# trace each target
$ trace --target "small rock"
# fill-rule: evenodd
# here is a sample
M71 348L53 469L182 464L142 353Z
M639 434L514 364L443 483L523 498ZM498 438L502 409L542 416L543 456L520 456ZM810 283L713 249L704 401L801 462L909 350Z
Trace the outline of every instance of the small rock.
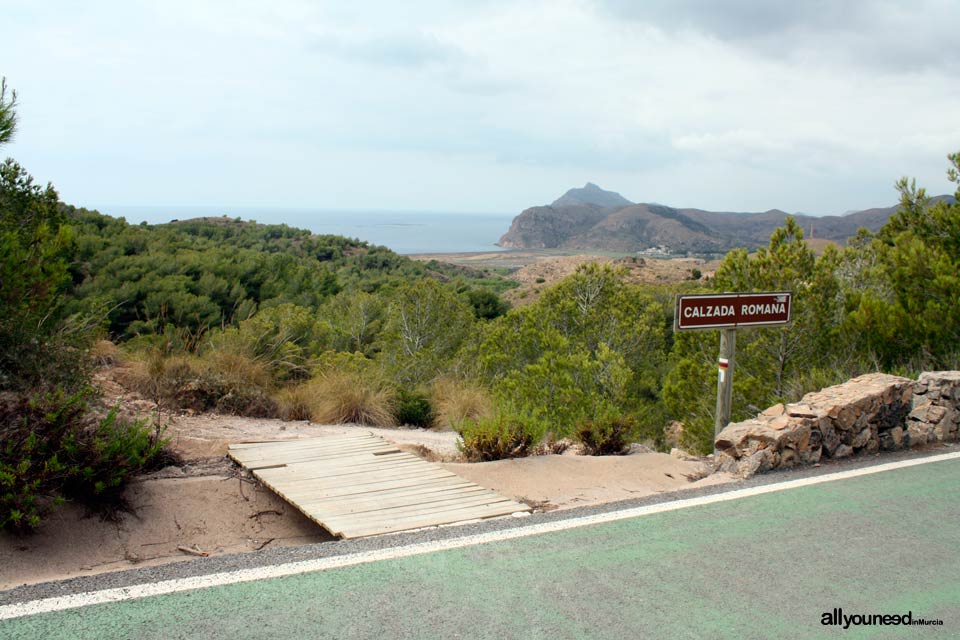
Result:
M785 407L781 402L767 409L760 413L758 417L770 417L775 418L784 415L785 411Z
M797 461L797 457L796 452L791 449L784 449L780 454L779 467L790 467L794 465Z
M868 426L858 433L852 441L851 445L854 449L858 449L865 446L871 439L871 430Z
M822 412L818 411L809 405L807 404L799 403L797 404L791 404L786 407L786 413L792 417L813 418L821 417Z
M932 427L924 423L912 423L908 426L907 433L910 447L916 447L928 444L933 435Z
M785 415L780 415L770 420L767 423L769 427L775 430L782 430L791 424L791 416Z
M841 458L848 457L853 454L853 448L848 445L840 444L834 452L833 457L836 458Z
M904 432L903 428L898 426L889 430L890 436L895 446L899 448L903 443Z
M822 446L816 446L800 454L800 460L806 464L814 464L815 466L819 466L818 462L821 458L822 454Z

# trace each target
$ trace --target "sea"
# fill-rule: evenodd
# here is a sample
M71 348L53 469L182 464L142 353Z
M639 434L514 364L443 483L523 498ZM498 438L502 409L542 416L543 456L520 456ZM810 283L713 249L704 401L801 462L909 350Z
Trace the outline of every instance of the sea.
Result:
M258 207L168 206L132 206L108 205L96 208L102 213L116 217L122 217L132 224L143 222L157 224L200 217L214 217L225 216L269 224L285 224L292 227L307 229L317 234L335 234L357 239L376 245L381 245L402 254L486 252L503 250L495 244L509 228L515 213L478 213L406 211L305 209Z

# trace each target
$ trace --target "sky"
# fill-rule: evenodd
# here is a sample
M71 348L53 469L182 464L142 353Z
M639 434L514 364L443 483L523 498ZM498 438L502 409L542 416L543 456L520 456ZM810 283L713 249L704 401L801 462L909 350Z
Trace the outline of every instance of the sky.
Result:
M14 157L41 182L51 181L70 204L104 208L108 205L281 207L517 213L591 181L635 201L714 210L761 211L773 208L822 215L896 203L895 180L912 176L931 193L952 193L945 154L960 150L960 47L955 45L960 5L956 0L812 0L790 3L755 0L548 0L396 1L190 0L91 2L0 0L0 73L18 93L19 130L0 155Z

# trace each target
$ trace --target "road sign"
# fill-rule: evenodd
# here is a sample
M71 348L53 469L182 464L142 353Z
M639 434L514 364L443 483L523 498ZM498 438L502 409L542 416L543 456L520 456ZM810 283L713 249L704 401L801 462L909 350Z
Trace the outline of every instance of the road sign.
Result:
M739 293L692 295L677 295L674 330L732 329L759 326L776 326L788 324L791 318L791 305L792 297L790 292L765 292L761 293Z
M676 295L674 331L721 329L718 365L718 384L715 420L715 436L730 422L735 358L736 330L740 328L787 325L791 319L791 292L779 292Z

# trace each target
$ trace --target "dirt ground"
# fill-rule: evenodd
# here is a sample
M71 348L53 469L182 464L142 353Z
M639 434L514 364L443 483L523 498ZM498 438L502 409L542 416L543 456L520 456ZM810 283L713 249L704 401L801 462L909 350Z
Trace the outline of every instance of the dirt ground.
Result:
M267 547L299 545L331 540L330 535L224 457L229 443L235 442L313 437L362 431L377 434L407 450L443 464L449 470L490 489L543 510L560 509L612 501L732 480L719 474L696 481L702 474L702 463L644 451L625 456L596 458L568 453L470 465L458 461L456 433L415 429L382 429L353 425L322 426L309 423L227 416L202 415L170 418L168 429L173 448L189 462L182 467L169 467L134 481L126 494L132 509L113 522L85 512L81 506L68 504L52 514L37 534L25 538L0 533L0 589L63 578L192 559L195 553L220 554L253 551Z
M522 306L536 301L542 293L562 279L572 274L580 264L593 262L617 266L626 270L626 282L649 284L670 284L691 280L694 269L701 271L701 277L711 277L720 264L718 260L707 261L697 258L675 258L667 259L614 254L579 253L559 250L511 250L500 252L432 254L412 255L408 257L424 261L433 260L478 268L498 268L511 270L508 278L519 282L520 286L505 293L503 297L514 306Z

